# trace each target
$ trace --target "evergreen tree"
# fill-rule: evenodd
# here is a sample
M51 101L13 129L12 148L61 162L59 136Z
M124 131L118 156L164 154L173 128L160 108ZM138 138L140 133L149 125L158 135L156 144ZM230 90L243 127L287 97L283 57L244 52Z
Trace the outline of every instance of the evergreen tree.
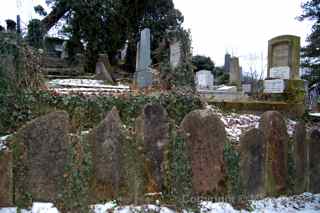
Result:
M309 80L310 84L317 83L315 82L320 82L320 0L309 0L302 5L303 10L303 14L299 18L300 22L306 19L309 20L314 21L311 34L308 36L307 41L308 43L306 47L302 48L302 56L303 60L302 64L308 71L303 78Z

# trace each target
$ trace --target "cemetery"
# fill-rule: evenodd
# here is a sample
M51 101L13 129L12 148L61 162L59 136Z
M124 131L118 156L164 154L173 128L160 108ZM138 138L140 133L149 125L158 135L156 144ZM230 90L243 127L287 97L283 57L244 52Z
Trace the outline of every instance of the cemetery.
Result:
M301 38L294 35L280 35L267 41L268 49L267 73L263 79L255 79L251 82L244 82L241 58L226 53L225 64L220 74L209 67L199 67L194 63L190 33L177 24L160 30L153 25L127 26L122 22L115 22L127 30L128 36L122 39L120 31L111 32L112 37L105 40L101 26L90 26L89 30L81 28L84 20L77 16L78 7L61 3L41 20L33 20L34 28L28 28L26 35L21 33L19 15L16 21L7 21L7 26L0 29L0 213L56 213L159 212L169 213L180 212L316 212L320 210L320 154L319 81L312 84L301 77ZM76 46L76 37L62 38L50 36L48 32L71 9L76 15L72 16L82 34L75 34L82 45ZM97 30L94 39L87 37L92 30ZM143 10L141 22L148 18ZM130 13L122 6L119 11ZM103 46L103 42L108 43L110 50ZM39 31L40 37L32 38ZM173 6L171 13L177 12Z

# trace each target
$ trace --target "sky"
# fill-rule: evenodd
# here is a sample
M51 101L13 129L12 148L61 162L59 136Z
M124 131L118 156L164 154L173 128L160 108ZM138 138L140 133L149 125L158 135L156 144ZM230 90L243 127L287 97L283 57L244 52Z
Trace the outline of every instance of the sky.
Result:
M274 37L285 34L290 34L300 36L303 47L307 36L311 31L311 23L307 21L303 22L296 21L296 17L303 12L300 6L305 0L196 0L173 0L176 8L182 12L185 18L184 27L191 30L192 38L193 54L209 56L214 61L217 66L223 65L224 61L224 56L227 52L234 56L239 57L241 65L246 72L252 69L260 72L266 70L268 41ZM4 25L4 20L8 18L15 19L15 15L20 12L25 27L29 19L37 17L33 12L33 5L37 5L45 0L0 0L0 24Z

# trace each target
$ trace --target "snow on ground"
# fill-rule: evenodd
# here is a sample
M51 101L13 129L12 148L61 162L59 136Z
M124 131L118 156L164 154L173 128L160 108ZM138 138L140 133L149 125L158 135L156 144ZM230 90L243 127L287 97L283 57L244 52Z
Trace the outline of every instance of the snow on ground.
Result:
M4 136L0 137L0 151L7 149L7 148L6 144L8 139L9 139L11 135L6 135L8 136Z
M315 195L310 193L305 193L303 194L290 197L271 198L267 198L262 200L256 201L249 201L249 210L236 210L231 204L227 203L216 203L204 201L200 202L200 213L247 213L251 212L256 213L312 213L320 212L320 194ZM104 204L99 204L91 206L93 213L106 213L110 212L119 213L152 212L165 213L175 213L176 211L163 206L158 205L130 206L118 206L115 201ZM34 203L30 210L22 210L21 213L60 213L51 203ZM0 208L0 213L17 213L17 208Z

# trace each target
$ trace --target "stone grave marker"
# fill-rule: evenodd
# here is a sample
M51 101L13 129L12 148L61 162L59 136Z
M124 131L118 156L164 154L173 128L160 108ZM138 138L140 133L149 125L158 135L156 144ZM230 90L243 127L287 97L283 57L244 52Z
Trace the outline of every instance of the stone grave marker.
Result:
M13 205L12 200L13 197L12 192L13 185L12 178L12 153L9 151L0 151L0 208L3 207L9 207Z
M289 35L283 35L270 40L268 46L268 73L267 77L275 79L286 79L299 80L300 78L299 72L300 64L300 37Z
M289 139L286 125L285 121L283 117L279 112L273 111L266 111L261 117L259 129L260 128L264 134L266 138L266 146L265 144L266 152L266 170L265 189L268 196L278 195L282 193L286 192L287 186L287 180L288 162L287 164L288 156L288 143Z
M264 83L264 93L274 93L276 94L283 93L285 89L285 82L282 80L279 79L275 80L265 80Z
M145 154L146 162L147 190L148 193L157 193L162 192L164 183L164 179L163 175L165 174L164 169L165 152L170 140L169 137L169 120L167 112L161 105L157 104L148 104L144 107L142 115L136 120L136 134L137 140L141 142Z
M214 79L212 72L207 70L201 70L196 73L196 86L198 90L209 90L213 89Z
M244 93L252 93L252 84L242 84L242 89Z
M135 77L137 85L140 88L144 88L152 85L153 81L153 76L151 71L150 68L152 62L151 57L151 40L150 29L146 28L141 32L140 37L140 42L138 42L137 47L137 51L136 70Z
M265 151L266 139L264 134L261 130L257 129L251 129L242 136L240 140L240 177L242 185L246 195L253 196L264 196L265 192L264 184L265 182L265 157L266 153Z
M209 110L197 110L188 114L183 120L181 124L181 131L186 141L187 148L191 163L192 175L192 181L193 191L197 194L211 194L216 193L220 195L226 193L226 181L224 155L224 148L226 141L226 133L224 125L218 116Z
M181 62L181 42L177 41L170 44L170 63L173 69L174 69L179 66L179 65Z
M119 193L121 177L121 165L120 161L121 155L121 143L122 141L121 122L117 108L113 108L107 115L105 119L95 128L91 132L88 137L89 142L91 146L92 151L93 163L93 177L90 188L91 188L91 194L94 200L99 200L112 199L116 198Z
M63 112L54 112L36 119L28 123L18 131L14 138L13 142L16 147L14 162L15 198L15 203L30 202L30 199L39 201L54 202L61 197L63 191L64 175L67 159L68 161L68 151L67 151L69 140L69 118L67 113L62 111Z
M235 57L232 57L230 60L230 77L229 81L230 85L235 85L239 88L241 85L241 74L239 62L239 58Z
M307 190L308 162L308 145L306 137L306 128L304 122L300 122L296 125L294 135L294 154L295 170L296 174L295 175L296 179L295 184L295 192L298 193L302 193L306 191Z
M320 131L317 129L313 129L310 134L310 192L315 193L320 193L320 154L319 156L320 150Z

